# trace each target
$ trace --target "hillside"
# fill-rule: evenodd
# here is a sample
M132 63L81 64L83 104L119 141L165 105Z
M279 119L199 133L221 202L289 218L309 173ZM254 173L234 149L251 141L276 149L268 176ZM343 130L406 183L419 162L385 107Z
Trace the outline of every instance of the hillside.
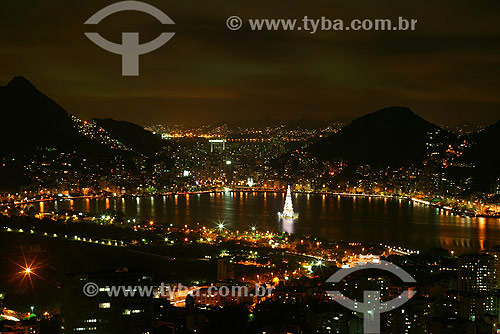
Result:
M16 155L24 154L37 148L56 148L66 151L71 151L77 149L84 149L95 148L92 142L79 133L73 124L71 117L63 108L39 91L25 77L15 77L8 85L0 88L0 110L3 118L0 124L0 137L3 145L2 151Z
M474 177L476 178L476 182L483 186L485 190L500 177L500 155L498 154L500 139L500 121L481 131L470 136L471 144L470 148L464 152L463 161L473 164L477 168L474 168Z
M0 139L2 143L0 150L0 191L13 191L32 184L52 186L63 180L71 180L78 183L83 174L94 181L112 172L116 166L127 169L127 173L136 174L134 160L140 156L145 159L152 157L164 147L164 140L136 124L108 119L93 122L81 120L71 115L55 102L41 92L29 81L23 77L15 77L11 82L0 88L0 110L2 117L0 124ZM154 158L168 164L170 158L165 155Z
M117 121L109 118L107 119L94 119L94 122L100 127L104 129L114 138L126 146L137 152L148 156L152 156L163 148L165 144L165 142L160 136L156 135L136 124L123 121Z

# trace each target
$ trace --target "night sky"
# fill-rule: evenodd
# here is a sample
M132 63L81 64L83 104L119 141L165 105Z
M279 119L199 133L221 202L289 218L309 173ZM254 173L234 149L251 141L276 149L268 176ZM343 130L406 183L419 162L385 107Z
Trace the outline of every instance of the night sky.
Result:
M99 9L118 1L108 0L1 0L0 85L6 85L15 75L23 75L68 111L83 118L108 117L145 124L170 123L202 124L217 121L254 120L266 118L285 119L330 119L342 115L357 116L391 105L407 106L426 119L439 124L467 122L490 124L500 120L500 0L381 0L239 1L145 0L166 13L177 23L173 26L163 26L154 18L139 12L123 12L112 15L96 27L83 26L84 22ZM348 20L359 18L395 18L399 16L418 19L417 30L413 32L328 31L311 34L307 32L253 32L246 28L236 32L226 29L226 17L237 14L243 18L319 18L323 16ZM141 32L141 42L151 41L164 31L176 32L174 38L161 48L140 58L140 77L121 77L121 56L112 54L98 47L84 36L85 31L96 31L109 40L121 42L121 32Z

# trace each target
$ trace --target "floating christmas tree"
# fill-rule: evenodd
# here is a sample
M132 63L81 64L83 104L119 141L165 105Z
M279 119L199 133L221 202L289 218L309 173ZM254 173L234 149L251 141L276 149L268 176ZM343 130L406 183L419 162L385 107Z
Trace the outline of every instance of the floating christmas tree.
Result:
M288 186L286 196L283 212L279 212L278 214L280 218L289 219L293 219L298 218L298 213L295 213L293 207L291 192L291 190L290 186Z

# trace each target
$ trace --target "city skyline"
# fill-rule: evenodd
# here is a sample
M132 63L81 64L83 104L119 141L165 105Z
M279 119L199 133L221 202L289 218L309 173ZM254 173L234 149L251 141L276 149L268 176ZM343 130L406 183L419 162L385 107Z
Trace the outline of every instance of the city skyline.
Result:
M0 334L364 334L500 334L500 94L500 2L496 0L377 0L256 0L251 2L154 0L3 0L0 16L0 233Z

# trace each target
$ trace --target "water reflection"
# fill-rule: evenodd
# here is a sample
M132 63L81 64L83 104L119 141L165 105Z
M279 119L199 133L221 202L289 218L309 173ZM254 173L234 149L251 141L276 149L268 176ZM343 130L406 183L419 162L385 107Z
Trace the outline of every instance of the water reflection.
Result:
M277 214L283 207L284 193L273 193L237 194L226 193L224 194L196 194L190 199L189 195L176 195L157 197L117 198L47 202L34 206L37 211L46 212L72 209L87 212L99 212L111 207L123 211L127 218L145 221L153 220L161 224L172 224L179 226L199 224L212 227L218 220L224 220L230 229L244 231L254 225L264 230L317 235L332 240L360 241L365 242L381 242L417 248L440 247L451 249L483 250L500 244L500 219L464 218L420 204L397 199L390 199L363 197L352 197L297 194L294 198L294 207L301 217L293 222L279 220Z
M284 232L291 234L295 233L295 226L294 228L295 221L294 219L284 218L285 219L280 219L281 223L281 231Z

